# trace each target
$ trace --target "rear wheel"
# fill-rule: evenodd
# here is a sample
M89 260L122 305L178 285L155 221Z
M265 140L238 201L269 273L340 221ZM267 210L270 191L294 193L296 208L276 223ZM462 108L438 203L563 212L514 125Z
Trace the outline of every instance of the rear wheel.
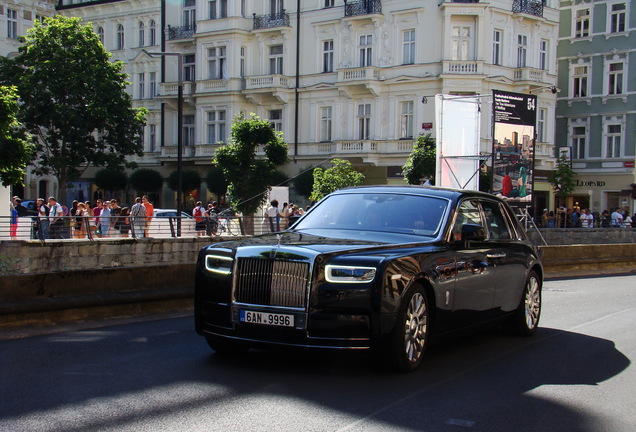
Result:
M389 356L392 366L399 371L408 372L415 370L419 366L427 344L429 327L429 313L427 296L422 286L414 286L406 295L399 309L396 324L389 341Z
M541 282L536 272L532 271L527 278L524 289L523 296L519 305L508 323L507 328L514 334L525 336L529 336L534 334L538 326L541 312Z

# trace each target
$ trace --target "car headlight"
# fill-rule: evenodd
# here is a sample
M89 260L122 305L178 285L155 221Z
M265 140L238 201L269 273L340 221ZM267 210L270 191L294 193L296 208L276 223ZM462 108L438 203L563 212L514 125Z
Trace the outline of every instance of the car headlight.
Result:
M206 270L211 272L218 273L226 275L230 274L232 271L233 258L225 256L219 255L207 255L205 259L205 264Z
M328 282L345 283L366 283L370 282L374 279L376 272L376 268L370 267L349 266L327 265L325 268L325 277Z

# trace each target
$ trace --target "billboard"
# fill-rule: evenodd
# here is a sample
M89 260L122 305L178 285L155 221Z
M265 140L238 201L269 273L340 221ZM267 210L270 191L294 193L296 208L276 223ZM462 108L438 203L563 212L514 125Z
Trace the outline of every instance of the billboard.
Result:
M479 154L480 132L480 101L478 97L466 96L443 95L437 94L435 108L436 116L436 130L437 144L435 184L439 186L462 189L479 190L479 169L480 165Z
M509 201L510 204L530 205L532 201L534 161L534 149L536 122L536 95L532 95L493 90L493 139L492 162L493 193Z

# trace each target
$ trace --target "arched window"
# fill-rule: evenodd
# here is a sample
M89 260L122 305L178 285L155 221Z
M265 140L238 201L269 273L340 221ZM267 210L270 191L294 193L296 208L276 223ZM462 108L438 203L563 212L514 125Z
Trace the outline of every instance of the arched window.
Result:
M104 28L100 26L100 27L97 28L97 32L96 32L99 38L101 43L104 44Z
M139 47L143 47L145 43L145 25L141 20L138 24L138 45Z
M118 24L117 26L116 41L117 41L116 45L116 49L120 50L124 49L124 28L122 24Z
M150 26L149 45L153 46L157 45L156 40L156 23L153 19L150 22L149 28Z

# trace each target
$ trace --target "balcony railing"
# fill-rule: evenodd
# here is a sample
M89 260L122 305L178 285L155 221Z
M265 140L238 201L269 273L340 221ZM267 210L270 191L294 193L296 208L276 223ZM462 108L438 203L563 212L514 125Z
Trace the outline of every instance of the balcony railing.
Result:
M284 12L258 16L253 13L253 30L272 28L287 26L290 26L290 19L288 14Z
M345 0L345 17L349 17L363 15L374 14L378 14L382 13L382 6L380 0L362 0L354 2L349 2Z
M543 2L540 0L514 0L512 10L513 13L524 13L540 17L543 17Z
M447 60L443 62L443 69L444 73L455 74L482 74L482 63L484 63L480 61L468 60Z
M288 82L288 78L282 75L267 75L265 76L251 76L246 79L246 89L248 90L252 89L273 88L289 88Z
M196 33L196 24L192 24L194 25L182 26L178 27L174 26L167 25L167 35L169 40L183 39L190 38Z
M525 67L527 68L519 68L514 71L514 81L534 81L543 82L545 78L544 75L545 71L539 69L531 68Z
M380 76L380 70L373 66L369 66L365 67L355 68L340 69L338 72L338 81L342 82L347 81L374 80L378 80Z

